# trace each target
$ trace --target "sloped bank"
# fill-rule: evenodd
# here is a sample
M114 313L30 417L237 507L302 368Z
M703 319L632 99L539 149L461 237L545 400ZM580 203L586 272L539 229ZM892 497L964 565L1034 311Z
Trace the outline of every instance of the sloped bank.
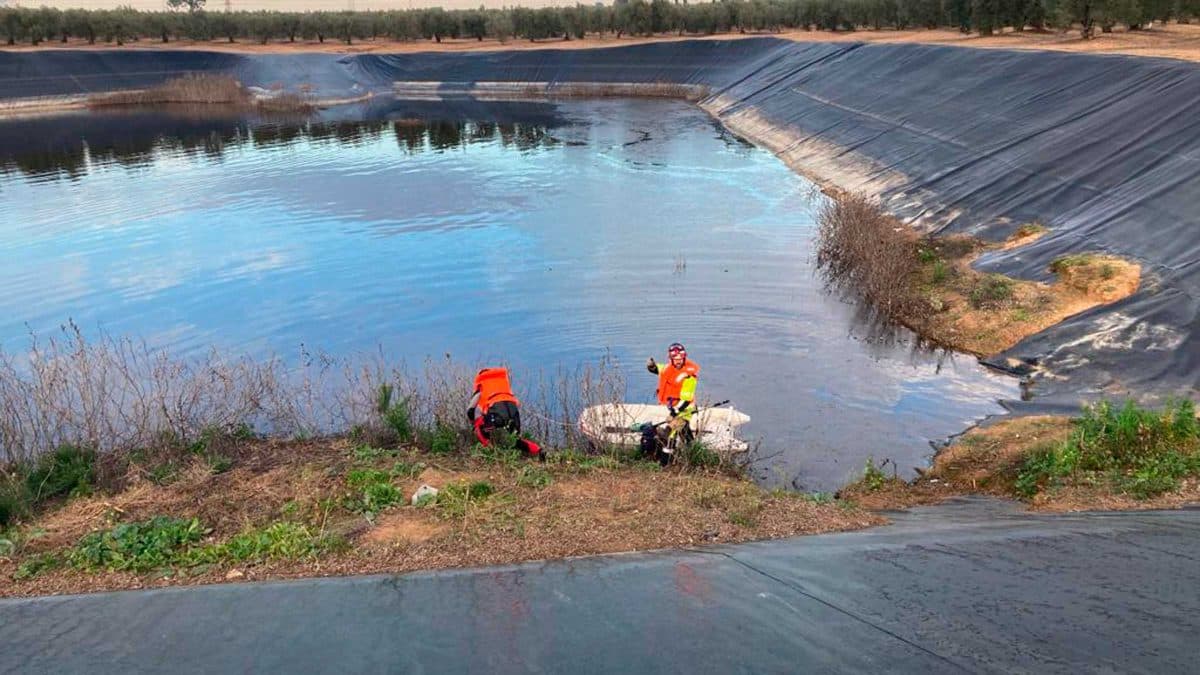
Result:
M1200 374L1200 359L1192 336L1200 325L1195 298L1200 294L1200 208L1200 114L1200 67L1189 63L1131 57L967 49L921 45L809 44L762 39L660 43L607 49L337 56L317 54L243 56L189 52L44 52L0 54L0 98L7 101L145 86L185 72L228 72L252 86L309 86L325 97L389 91L395 82L437 82L447 91L477 82L596 83L674 83L707 87L710 95L699 104L733 131L773 151L795 169L827 186L879 195L888 209L925 230L1005 240L1023 223L1039 220L1050 232L1024 248L988 252L976 267L1024 278L1049 280L1052 261L1068 253L1101 252L1141 262L1144 275L1140 291L1116 303L1088 310L1023 341L1001 356L1035 362L1042 370L1037 403L1075 408L1081 396L1134 394L1147 399L1192 393Z

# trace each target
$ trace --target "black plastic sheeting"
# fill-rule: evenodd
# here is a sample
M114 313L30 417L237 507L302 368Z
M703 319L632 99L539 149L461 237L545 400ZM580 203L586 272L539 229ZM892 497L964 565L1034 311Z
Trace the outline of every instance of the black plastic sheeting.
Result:
M987 256L980 267L1026 278L1047 279L1050 261L1069 252L1104 251L1142 261L1145 275L1141 291L1120 302L1085 312L1022 342L1004 356L1039 362L1048 372L1033 389L1041 405L1073 405L1081 396L1135 394L1145 398L1194 393L1200 376L1198 295L1200 283L1200 67L1191 63L1136 57L971 49L935 46L804 43L766 39L668 42L607 49L335 56L321 54L242 56L196 52L44 52L0 54L0 99L119 89L164 79L174 72L225 70L256 86L309 84L326 97L389 89L394 81L667 82L703 84L734 105L721 109L724 119L749 109L783 132L838 148L823 165L836 171L838 161L870 166L880 176L903 176L880 195L893 211L941 230L1001 239L1025 222L1037 220L1052 228L1049 234L1028 247Z
M1012 504L975 500L895 514L893 525L870 530L693 550L570 559L482 569L149 590L102 594L0 600L0 625L5 626L0 673L224 673L228 672L577 673L1194 673L1200 614L1200 565L1200 512L1193 510L1112 514L1033 515L1016 513Z

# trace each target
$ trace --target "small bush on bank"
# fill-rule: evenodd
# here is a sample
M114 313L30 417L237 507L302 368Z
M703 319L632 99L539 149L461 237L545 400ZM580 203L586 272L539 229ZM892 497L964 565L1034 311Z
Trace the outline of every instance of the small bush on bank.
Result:
M95 480L96 454L94 450L76 445L61 445L52 452L39 457L26 478L26 484L31 500L35 502L55 497L89 492Z
M393 402L394 390L393 386L389 384L380 384L377 401L377 410L386 428L395 435L396 439L401 442L407 442L413 438L413 428L408 398Z
M1018 494L1028 498L1075 480L1106 480L1122 491L1141 499L1152 497L1178 488L1183 477L1200 475L1200 425L1196 421L1194 404L1190 399L1171 403L1161 412L1145 409L1131 401L1118 408L1107 401L1085 408L1069 439L1060 445L1037 449L1023 461L1014 486Z
M439 420L431 430L423 430L418 434L419 442L423 449L434 454L451 454L461 449L462 444L460 435L457 430L443 423Z
M28 514L31 506L31 499L24 479L17 475L0 475L0 527L6 526Z

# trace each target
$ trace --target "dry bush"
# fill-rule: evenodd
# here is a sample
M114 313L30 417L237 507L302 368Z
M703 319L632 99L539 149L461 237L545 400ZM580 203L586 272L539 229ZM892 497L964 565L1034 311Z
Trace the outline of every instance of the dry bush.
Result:
M72 324L52 338L33 337L26 353L0 353L0 463L24 462L63 444L76 444L106 453L131 450L168 451L217 431L229 432L247 424L258 432L280 437L306 437L385 428L378 396L383 385L390 387L392 402L403 402L414 432L450 429L464 440L471 437L465 414L478 366L431 360L413 371L388 359L381 351L344 357L302 351L297 364L273 355L262 358L232 357L215 350L185 358L132 339L103 337L92 342ZM540 441L581 447L576 422L584 406L622 400L625 384L614 364L606 359L595 367L512 374L525 428Z
M850 194L828 200L819 211L818 267L832 286L843 288L861 296L889 320L896 321L924 309L923 300L913 291L912 281L919 269L918 240L865 196Z

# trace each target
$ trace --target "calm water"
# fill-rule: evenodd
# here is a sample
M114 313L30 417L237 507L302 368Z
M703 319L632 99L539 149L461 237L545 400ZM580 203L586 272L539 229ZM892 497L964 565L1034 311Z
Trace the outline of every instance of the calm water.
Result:
M663 358L666 344L682 340L701 366L703 396L732 399L755 419L746 434L762 441L758 471L766 482L829 490L858 472L867 456L894 458L903 469L927 462L930 441L959 431L969 422L1002 410L995 401L1018 396L1015 381L986 373L973 359L915 352L909 339L875 341L855 320L856 307L826 293L812 270L813 207L811 187L769 154L731 138L696 109L678 102L605 101L559 104L377 104L370 122L265 123L234 119L200 120L170 113L93 115L0 124L0 347L23 350L28 332L49 333L71 318L86 331L135 336L185 352L215 345L246 353L296 354L299 344L341 354L381 347L411 363L447 353L462 361L506 361L519 369L593 364L610 352L628 373L631 399L650 400L654 382L641 368L647 355Z

